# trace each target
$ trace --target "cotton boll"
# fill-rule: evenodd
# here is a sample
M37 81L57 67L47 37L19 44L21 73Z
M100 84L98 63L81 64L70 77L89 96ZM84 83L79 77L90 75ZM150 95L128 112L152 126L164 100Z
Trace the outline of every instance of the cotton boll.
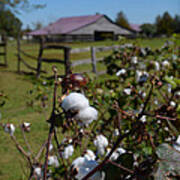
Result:
M119 136L119 130L117 129L115 129L113 135L115 136Z
M165 67L169 66L170 65L168 61L166 60L162 62L162 66Z
M59 162L56 156L49 156L48 159L48 165L51 166L55 166L56 168L59 167Z
M126 150L120 147L116 149L112 154L110 158L110 160L114 161L117 160L120 155L126 153ZM110 149L108 149L107 152L107 154L112 150Z
M68 159L71 155L72 157L72 155L74 151L74 149L72 145L67 145L69 146L65 147L64 152L62 154L63 158L66 159Z
M84 157L89 160L95 160L96 158L96 157L93 151L92 151L88 149L85 154Z
M176 142L180 147L180 135L179 135L176 141Z
M11 134L9 135L13 135L15 131L15 126L12 124L8 124L10 123L6 124L4 127L4 130L5 132Z
M138 63L138 59L137 56L133 56L131 59L131 61L133 64L137 64Z
M61 107L66 111L73 110L78 111L84 109L89 106L89 102L88 100L83 94L74 92L72 93L71 93L67 96L66 96L62 102Z
M158 72L160 70L160 66L158 62L156 61L154 62L155 66L155 68Z
M87 108L81 110L75 115L75 119L78 120L79 120L84 124L88 125L89 124L94 120L97 120L98 116L98 113L96 109L90 106L89 107L85 107Z
M180 135L179 135L174 145L172 146L178 151L180 151Z
M143 115L140 120L141 122L145 123L146 121L146 117L147 116Z
M94 145L96 146L98 154L100 155L104 155L105 151L105 149L108 145L108 141L106 137L102 135L99 135L99 137L98 135L94 141Z
M127 95L130 95L132 90L130 89L132 88L125 88L123 92Z
M76 179L80 180L84 177L97 166L98 166L98 163L94 160L88 160L87 158L83 157L79 157L73 161L72 165L73 169L76 169L77 173L75 177ZM94 175L89 178L91 180L102 180L104 179L99 171L97 171Z
M124 69L119 70L116 74L116 76L124 75L126 72L126 70Z
M40 167L36 167L34 170L35 175L39 177L41 177L41 168Z
M175 107L176 105L177 104L173 101L171 101L170 104L170 106Z

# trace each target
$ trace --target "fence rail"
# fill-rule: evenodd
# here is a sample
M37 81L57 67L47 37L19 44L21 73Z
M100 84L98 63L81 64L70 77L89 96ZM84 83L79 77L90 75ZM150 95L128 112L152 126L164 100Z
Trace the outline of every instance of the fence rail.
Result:
M8 65L7 60L7 44L6 37L4 37L3 40L4 41L0 43L0 57L3 57L4 61L4 63L1 63L0 61L0 65L3 66L7 66Z
M70 47L58 45L50 45L45 44L44 40L42 38L40 42L40 47L38 57L33 56L21 50L21 47L20 40L18 37L17 43L18 49L17 47L18 52L17 56L18 58L18 62L17 69L18 67L18 72L20 72L20 66L21 62L28 68L34 71L36 71L36 76L39 77L41 72L45 73L45 71L42 71L42 63L59 63L64 64L65 68L65 75L71 73L73 67L85 64L91 64L92 66L92 70L89 71L92 72L98 75L100 74L104 74L106 72L104 71L99 72L98 73L96 65L98 63L96 62L103 61L103 58L97 58L96 55L97 52L101 52L115 50L125 46L120 45L108 46L99 46L93 47L79 48L71 49ZM43 58L43 52L50 49L61 50L63 50L64 54L64 60L53 58ZM71 63L70 58L70 54L82 53L84 52L90 52L90 58L88 59L76 60L75 62ZM26 62L25 61L22 57L23 54L26 57L37 60L37 67L33 67Z

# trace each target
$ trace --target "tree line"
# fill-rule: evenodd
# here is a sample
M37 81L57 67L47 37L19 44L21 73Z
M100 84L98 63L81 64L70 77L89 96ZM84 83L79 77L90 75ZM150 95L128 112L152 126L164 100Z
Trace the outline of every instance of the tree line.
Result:
M158 15L156 18L154 23L145 23L140 26L142 33L148 37L152 37L156 36L165 35L169 36L173 34L174 33L180 33L180 15L175 15L173 18L167 11L162 14L164 15ZM132 29L128 20L123 12L122 11L118 13L115 22L122 27L126 28L127 29L132 30Z

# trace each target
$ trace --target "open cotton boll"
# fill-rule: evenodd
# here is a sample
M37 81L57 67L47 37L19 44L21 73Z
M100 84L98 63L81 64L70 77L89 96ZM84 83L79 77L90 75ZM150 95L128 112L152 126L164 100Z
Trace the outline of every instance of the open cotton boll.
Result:
M117 73L116 71L116 76L124 75L126 72L126 70L124 69L119 70Z
M62 154L63 158L66 159L68 159L71 155L72 157L72 155L74 151L74 149L72 145L67 145L69 146L65 147L64 152Z
M6 124L4 127L4 130L5 132L11 134L9 135L13 135L15 131L15 126L12 124L8 124L10 123Z
M170 65L168 61L166 60L165 59L162 63L162 66L166 67Z
M132 90L130 89L132 88L125 88L123 92L127 95L130 95Z
M35 175L39 177L41 177L42 173L41 168L40 167L36 167L34 170Z
M97 166L98 166L98 165L97 161L93 160L89 160L85 157L79 157L73 161L72 165L73 169L76 169L77 173L75 177L78 180L84 179L82 178L84 177ZM98 170L94 175L89 178L89 180L103 180L104 178Z
M61 106L65 111L74 110L78 111L83 109L89 106L89 102L88 100L83 94L74 92L72 93L71 93L67 96L66 96L62 102Z
M49 156L48 159L48 165L51 166L59 167L59 162L56 156Z
M116 149L112 154L110 158L110 160L114 161L117 160L120 155L126 153L126 150L120 147ZM110 149L108 149L107 152L107 154L112 150Z
M153 62L155 63L155 68L158 72L160 70L160 66L158 62L157 61Z
M86 152L84 156L86 159L91 160L95 160L96 158L96 157L93 151L92 151L88 149L87 151L86 149Z
M93 120L97 120L98 117L98 113L96 109L90 106L89 107L85 107L87 108L81 110L76 114L75 118L76 120L80 120L82 123L88 125L86 124L90 124Z
M137 64L138 63L138 59L137 56L133 56L131 59L131 61L133 64Z
M102 135L99 135L99 137L98 135L94 141L94 145L96 146L98 154L101 155L103 155L105 153L105 149L108 145L108 141L106 137Z
M175 144L172 146L178 151L180 151L180 134L177 139Z

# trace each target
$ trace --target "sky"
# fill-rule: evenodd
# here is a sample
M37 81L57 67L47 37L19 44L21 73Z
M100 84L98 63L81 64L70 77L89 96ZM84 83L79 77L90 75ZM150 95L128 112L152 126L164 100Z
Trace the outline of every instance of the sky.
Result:
M129 22L134 24L153 23L158 14L162 15L167 10L173 17L176 13L180 15L180 0L64 0L30 0L31 3L38 4L46 4L46 8L35 10L28 12L23 12L20 14L18 16L23 23L23 28L26 28L28 24L32 29L36 23L39 22L44 26L48 25L50 23L54 22L58 19L62 17L66 17L86 15L93 15L97 13L104 14L106 15L114 21L117 17L117 13L121 11L125 14Z

